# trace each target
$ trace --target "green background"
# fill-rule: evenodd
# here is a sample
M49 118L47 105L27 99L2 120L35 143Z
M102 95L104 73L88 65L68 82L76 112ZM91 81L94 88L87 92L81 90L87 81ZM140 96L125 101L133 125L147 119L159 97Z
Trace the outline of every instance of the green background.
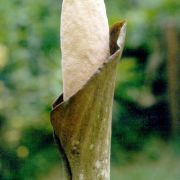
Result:
M52 102L57 98L62 91L61 62L59 35L61 1L55 0L38 0L34 1L30 0L1 0L0 5L0 179L5 180L30 180L63 179L62 162L59 156L58 151L53 139L49 117ZM180 180L180 159L179 154L180 150L179 141L175 140L177 137L172 138L172 121L169 110L168 93L167 66L167 51L165 30L168 24L174 23L177 28L178 35L180 33L179 28L178 19L180 15L180 2L177 0L158 0L154 1L144 0L106 0L107 12L110 25L120 20L127 19L127 35L125 48L122 59L118 67L117 81L116 86L113 111L112 155L111 172L112 180Z

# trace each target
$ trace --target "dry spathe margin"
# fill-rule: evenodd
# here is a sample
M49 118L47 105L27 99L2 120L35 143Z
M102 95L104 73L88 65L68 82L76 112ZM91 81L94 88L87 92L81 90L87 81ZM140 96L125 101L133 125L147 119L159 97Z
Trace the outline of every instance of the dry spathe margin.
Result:
M79 180L79 179L86 180L90 180L94 179L99 180L110 180L110 155L111 133L112 106L116 76L116 72L119 56L121 56L125 39L126 24L124 21L114 25L111 29L110 37L111 36L110 44L111 56L107 60L96 72L79 91L68 100L67 101L63 101L62 95L54 102L51 117L51 122L55 132L55 136L62 153L64 154L67 170L68 179Z

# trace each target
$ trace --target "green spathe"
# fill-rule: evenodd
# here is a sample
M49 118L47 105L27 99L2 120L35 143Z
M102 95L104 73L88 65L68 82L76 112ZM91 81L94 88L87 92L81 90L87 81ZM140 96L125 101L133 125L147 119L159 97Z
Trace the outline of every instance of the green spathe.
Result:
M68 166L69 179L78 180L90 180L94 179L99 180L110 180L110 155L111 131L112 107L117 66L119 57L121 55L123 48L125 34L125 22L115 24L111 31L111 41L110 45L112 54L107 60L86 83L79 91L68 100L63 102L62 96L54 103L51 117L51 121L57 138L65 156ZM123 42L116 43L118 40L122 40Z

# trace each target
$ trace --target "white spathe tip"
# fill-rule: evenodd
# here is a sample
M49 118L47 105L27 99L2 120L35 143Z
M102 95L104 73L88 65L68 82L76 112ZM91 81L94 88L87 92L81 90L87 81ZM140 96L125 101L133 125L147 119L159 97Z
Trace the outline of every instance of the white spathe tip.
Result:
M64 100L67 100L80 90L93 75L97 70L106 60L110 56L109 41L109 28L105 5L103 0L63 0L61 20L61 40L62 62L63 91L63 96Z

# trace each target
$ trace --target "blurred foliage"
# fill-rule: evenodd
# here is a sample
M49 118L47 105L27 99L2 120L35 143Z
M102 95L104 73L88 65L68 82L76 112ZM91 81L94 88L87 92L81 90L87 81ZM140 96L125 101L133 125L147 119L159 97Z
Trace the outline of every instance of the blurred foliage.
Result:
M55 164L59 162L59 156L53 140L52 131L49 120L49 115L51 108L52 101L57 97L62 90L61 74L60 70L59 31L59 17L61 5L61 1L56 0L52 2L47 0L26 1L18 0L9 1L5 0L1 0L0 15L0 100L0 179L5 180L11 180L15 179L22 180L34 179L41 174L45 173ZM115 94L115 99L113 113L112 159L116 162L116 157L120 156L121 162L127 162L130 157L127 152L139 151L143 148L149 137L159 134L162 138L169 137L170 127L170 123L166 98L167 94L166 86L167 85L165 65L166 55L164 51L163 28L168 20L177 22L180 14L180 7L179 0L158 0L154 1L142 0L129 0L125 1L119 0L106 0L107 10L110 25L121 19L126 19L128 23L126 48L124 52L122 61L118 68L117 82ZM152 159L157 159L160 152L156 148L145 150L145 154ZM151 60L157 54L160 61L158 65L149 70Z

